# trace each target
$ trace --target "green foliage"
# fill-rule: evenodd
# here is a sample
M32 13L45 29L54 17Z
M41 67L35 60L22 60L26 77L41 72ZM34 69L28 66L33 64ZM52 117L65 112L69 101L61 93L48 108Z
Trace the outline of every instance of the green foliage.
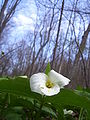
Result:
M50 73L51 67L49 61L46 67L45 74L48 75L49 71Z
M79 116L79 120L87 120L88 119L86 113L87 115L87 111L85 109L81 108Z
M75 114L79 114L78 115L79 120L89 120L90 118L90 96L89 89L83 90L77 90L61 89L61 92L58 94L57 95L48 97L44 96L44 100L43 105L41 110L40 106L41 108L42 97L41 95L33 92L31 92L30 87L29 79L28 78L16 77L14 78L0 78L0 119L3 120L3 119L10 120L20 120L31 119L29 118L36 120L39 112L40 112L40 119L44 120L44 118L48 118L54 120L75 120ZM73 110L74 114L74 116L72 115L64 115L63 109L65 109L65 108L68 110ZM51 69L47 69L48 72Z

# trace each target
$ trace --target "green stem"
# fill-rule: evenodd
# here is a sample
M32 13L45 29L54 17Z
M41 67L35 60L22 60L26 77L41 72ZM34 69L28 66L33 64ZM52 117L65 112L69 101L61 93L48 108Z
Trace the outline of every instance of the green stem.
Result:
M82 115L83 111L83 108L81 108L79 116L79 120L81 120Z
M39 110L36 116L36 119L40 119L41 117L42 108L44 103L44 97L46 96L42 96L42 98Z

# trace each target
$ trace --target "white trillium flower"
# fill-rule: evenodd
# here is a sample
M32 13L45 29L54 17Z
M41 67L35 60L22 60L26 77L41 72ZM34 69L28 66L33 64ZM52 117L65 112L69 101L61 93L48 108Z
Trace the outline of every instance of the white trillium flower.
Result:
M72 110L68 110L64 109L63 112L64 110L64 115L68 114L71 115L72 115L73 111Z
M43 95L50 96L54 95L59 93L61 88L62 88L66 85L69 84L70 80L62 75L58 73L53 70L52 70L48 73L48 77L46 74L42 73L38 73L31 76L30 81L30 86L32 91Z

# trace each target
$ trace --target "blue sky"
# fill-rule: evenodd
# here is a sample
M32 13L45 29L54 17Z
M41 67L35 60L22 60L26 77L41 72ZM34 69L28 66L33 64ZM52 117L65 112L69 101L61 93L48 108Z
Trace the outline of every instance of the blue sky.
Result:
M11 20L13 22L13 26L15 27L11 27L10 31L9 32L10 34L9 35L10 43L11 41L13 42L17 42L19 40L23 39L24 36L27 35L28 32L33 32L34 30L34 28L36 23L37 11L38 13L37 8L35 4L34 0L21 0L21 2L17 8L16 11L15 15L13 16ZM69 22L63 19L62 25L61 28L62 32L64 30L65 33L65 30L68 30L63 28L67 28L68 23ZM76 22L78 23L74 26L76 27L76 32L78 36L79 28L79 22ZM89 24L85 24L86 29L87 27L87 25ZM78 5L82 6L80 4ZM66 2L68 2L67 0ZM83 2L79 2L81 3ZM78 19L77 21L79 21ZM54 34L56 34L55 32Z
M26 40L26 38L24 39L24 38L27 34L29 32L33 32L35 27L37 15L37 8L35 4L34 0L22 0L18 7L17 6L16 12L12 18L11 21L12 22L14 23L12 25L15 27L11 27L11 28L9 32L8 39L9 44L12 44L17 43L22 40L22 39ZM61 24L61 30L62 32L66 32L67 28L68 22L65 18L65 16L63 16L63 20ZM77 21L75 25L75 29L77 37L79 32L79 27L80 23L78 18L80 17L77 17ZM85 28L87 28L88 22L88 20L87 22L85 18ZM67 12L63 15L66 15L66 17L68 16L69 18L69 14L71 13ZM55 29L53 35L55 35L56 37L57 31L57 27L56 30ZM39 12L43 12L42 13L39 17L41 18L43 13L44 16L44 12L43 10ZM66 1L64 2L68 3L66 6L68 7L68 4L69 4L70 7L70 4L68 2L70 1ZM83 6L82 2L79 3L82 3L78 5L80 6L84 7ZM6 45L8 48L7 44L7 40L5 46L5 47L2 48L6 48ZM65 48L67 48L68 45L66 44ZM83 30L83 25L82 27L82 32ZM74 0L70 0L72 1ZM53 39L54 41L54 38Z
M35 25L36 21L37 14L37 10L34 0L22 0L18 7L17 6L16 12L12 19L12 20L14 27L11 28L11 32L10 37L12 38L13 36L13 39L17 40L24 37L25 33L26 35L28 31L33 32L34 30Z

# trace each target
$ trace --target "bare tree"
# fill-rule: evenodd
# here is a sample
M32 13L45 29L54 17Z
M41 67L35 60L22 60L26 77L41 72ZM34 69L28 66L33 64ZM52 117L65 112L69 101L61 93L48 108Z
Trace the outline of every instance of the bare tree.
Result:
M24 39L15 45L16 49L17 48L16 52L9 52L11 54L6 54L5 56L1 57L0 62L2 58L4 62L1 67L1 74L9 74L9 70L12 76L13 75L28 75L29 77L34 73L44 71L48 60L51 64L52 68L56 70L58 72L72 79L71 83L69 87L75 88L78 85L80 85L88 87L88 85L90 77L90 71L88 66L90 65L90 48L89 44L90 22L88 18L89 18L89 6L87 3L88 0L82 2L78 0L74 1L68 0L69 1L61 0L36 0L37 10L37 21L34 32L32 34L28 32L27 38L24 37ZM3 30L3 27L2 28L1 33L3 32L6 26L8 25L9 21L14 13L15 12L12 12L9 17L8 9L5 10L7 11L2 18L4 19L0 19L1 20L0 24L3 26L3 21L4 23L6 23ZM11 4L7 0L6 6L6 8L10 8L7 5ZM84 7L80 5L83 4L86 3ZM18 48L18 44L22 47ZM9 55L13 56L9 59ZM8 64L3 64L7 62ZM85 9L87 6L87 10ZM4 22L5 19L6 22ZM11 11L11 6L10 9ZM8 62L7 61L8 58Z
M54 67L55 59L56 55L56 51L58 42L60 30L62 18L64 6L64 0L62 2L62 4L61 13L59 17L59 20L57 33L56 37L55 46L53 52L53 58L52 63L52 67Z
M5 1L2 1L0 8L0 38L3 31L8 24L8 23L15 12L17 5L22 1L20 0L10 0L12 1L8 0L3 0Z

